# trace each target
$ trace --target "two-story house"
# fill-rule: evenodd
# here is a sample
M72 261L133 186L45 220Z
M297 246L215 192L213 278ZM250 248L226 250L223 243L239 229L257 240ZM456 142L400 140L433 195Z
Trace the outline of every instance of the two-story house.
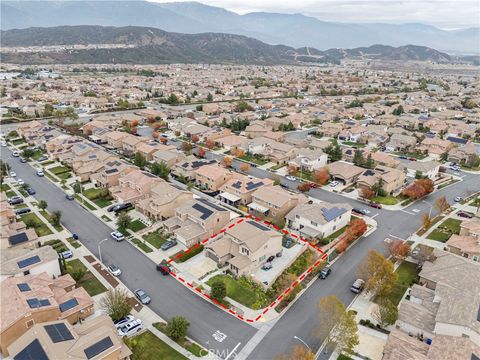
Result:
M302 194L291 193L278 186L270 186L266 187L261 187L252 194L252 202L247 206L252 213L262 215L273 218L277 220L283 220L286 214L298 205L307 202L307 198Z
M218 196L221 201L231 206L246 205L252 202L252 194L261 187L268 186L273 186L274 180L266 178L262 179L238 174L236 177L229 180L220 188L221 192Z

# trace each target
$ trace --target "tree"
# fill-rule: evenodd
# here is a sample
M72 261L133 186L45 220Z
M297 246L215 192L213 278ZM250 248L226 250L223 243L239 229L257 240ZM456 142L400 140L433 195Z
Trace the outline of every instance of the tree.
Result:
M440 159L442 161L447 161L448 159L448 155L449 157L448 151L445 151L445 152L441 154Z
M370 250L366 258L359 267L359 277L365 280L365 290L370 292L376 296L385 297L390 293L397 278L397 274L393 271L393 263L375 250Z
M209 139L207 139L205 143L205 145L208 149L212 150L215 146L215 142L213 140Z
M23 158L27 159L31 158L34 154L34 150L30 149L27 149L23 150L21 155L22 155Z
M240 167L240 170L243 172L248 173L248 172L250 169L250 165L247 163L242 163Z
M75 282L79 282L85 275L87 271L88 270L84 267L72 267L67 264L67 270L70 275L75 281Z
M44 200L40 200L38 204L39 209L41 209L43 211L47 209L48 205L48 203Z
M423 229L426 230L431 227L432 221L432 220L428 213L423 213L421 218L422 224Z
M143 360L145 357L145 353L147 349L145 343L141 341L134 337L133 338L125 337L123 339L124 342L132 352L133 353L129 356L131 360Z
M480 156L476 154L472 154L465 163L465 165L472 168L476 168L480 166Z
M292 164L288 165L288 174L294 176L297 174L298 170L297 166Z
M355 150L353 161L354 165L359 166L363 166L365 160L363 156L362 151L357 149L358 150Z
M101 306L111 318L114 321L120 320L124 317L129 314L132 309L132 305L129 301L129 297L127 292L121 288L119 287L114 289L110 288L105 295L101 300Z
M405 112L403 107L404 106L400 105L398 107L393 110L392 114L395 115L399 116L400 115L404 113Z
M127 229L132 221L132 219L128 213L124 212L123 212L118 215L118 216L116 224L119 230L123 232Z
M434 205L438 212L442 213L446 211L450 208L450 205L446 199L445 195L435 200Z
M308 348L304 346L298 345L293 348L291 353L290 354L277 357L276 360L314 360L315 358L315 354Z
M51 214L51 220L53 225L56 226L60 226L61 217L62 215L61 211L57 210Z
M191 135L191 140L194 144L198 143L200 139L198 135L193 135L192 137Z
M357 324L355 320L354 313L350 311L346 311L344 304L334 295L330 295L322 298L318 305L318 316L320 324L319 335L320 339L325 339L326 345L329 350L336 348L341 352L352 353L354 348L359 342Z
M373 318L377 321L382 328L386 327L386 326L394 324L398 317L398 308L390 299L386 298L381 298L378 303L377 307L372 313Z
M254 109L246 102L244 101L240 101L235 104L234 109L235 112L240 112L251 111Z
M398 239L390 241L387 245L387 248L389 255L397 261L402 260L406 257L410 250L410 246L405 242L399 239Z
M210 102L213 101L213 97L211 93L208 93L206 99L209 103Z
M231 157L227 156L225 156L222 160L223 165L227 168L231 167L233 162L233 159Z
M347 245L355 240L360 236L366 232L367 228L368 228L366 222L362 219L359 218L351 220L347 228L342 236L342 238L347 244Z
M366 161L365 162L364 167L368 169L372 169L374 166L374 162L372 158L372 156L370 153L367 157Z
M426 193L424 188L416 182L415 182L409 186L403 191L403 195L408 197L412 200L415 200L420 198L424 196Z
M77 182L75 184L74 182L73 189L76 194L78 194L82 192L82 187L81 183Z
M172 104L177 104L179 101L178 97L173 93L171 93L167 99L167 103Z
M379 178L376 183L372 186L372 190L373 190L376 196L381 196L385 195L385 191L383 189L384 182L383 178Z
M223 281L219 279L213 282L211 286L210 296L214 299L220 302L224 299L227 294L227 290L224 281Z
M369 187L365 187L365 186L360 188L360 196L365 199L369 200L373 198L375 196L375 192L371 189Z
M168 323L165 330L166 330L166 334L175 341L181 339L185 337L189 326L190 325L188 321L184 317L180 316L174 316Z
M432 180L428 178L422 178L424 179L419 179L414 182L424 189L426 195L434 191L434 184Z
M187 153L191 151L192 149L192 145L190 143L186 142L182 142L181 148L182 150L183 151Z
M168 142L168 139L164 137L160 137L159 141L164 145Z
M163 162L156 162L152 165L151 170L152 174L153 174L160 177L165 180L168 180L169 175L171 170L167 164L166 163L162 161Z
M274 178L274 186L277 186L281 184L281 182L280 177L276 176Z
M147 161L145 157L142 153L138 152L135 154L134 163L134 164L140 168L141 169L143 169L147 163Z
M300 192L305 193L303 192L308 192L310 189L310 184L306 183L302 183L298 185L297 188Z
M206 152L204 148L200 147L199 147L197 152L197 156L201 158L204 158L206 154Z
M325 167L321 169L315 171L313 175L313 178L315 182L321 185L325 185L328 181L330 177L327 167L326 169Z
M328 156L329 154L330 161L333 162L340 160L341 160L343 154L341 149L339 145L337 144L335 145L330 145L325 148L324 151Z

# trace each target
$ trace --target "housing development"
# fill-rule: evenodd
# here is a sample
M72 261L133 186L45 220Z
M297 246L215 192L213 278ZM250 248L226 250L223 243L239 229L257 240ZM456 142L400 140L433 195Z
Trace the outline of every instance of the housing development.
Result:
M189 64L137 65L121 64L29 65L3 64L0 75L1 151L0 351L4 359L99 359L368 359L383 360L419 359L480 359L480 84L477 65L416 61L387 61L353 60L339 64L253 65Z

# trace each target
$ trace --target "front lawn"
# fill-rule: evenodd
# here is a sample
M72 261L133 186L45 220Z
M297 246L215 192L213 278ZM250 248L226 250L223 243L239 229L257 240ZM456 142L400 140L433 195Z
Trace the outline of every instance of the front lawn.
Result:
M427 239L443 242L447 242L451 235L452 234L446 233L437 229L434 229L427 237Z
M104 292L107 290L106 288L85 266L79 259L75 259L67 262L67 272L71 274L76 272L80 269L84 269L86 272L79 281L77 281L78 286L80 286L84 288L90 296L94 296Z
M58 231L63 231L63 227L60 225L54 225L51 214L46 211L40 211L40 212L45 219Z
M137 336L132 339L136 341L136 347L132 347L131 349L133 353L131 357L137 360L163 359L168 360L184 360L188 359L172 348L159 338L148 330Z
M147 245L142 242L142 241L135 238L133 238L132 241L135 245L145 252L148 253L153 252L153 250Z
M81 243L77 241L72 237L68 237L70 238L67 238L67 240L75 249L81 247Z
M227 290L227 296L232 299L250 308L257 302L258 298L256 292L243 284L238 280L228 275L216 275L208 280L207 283L210 287L216 280L220 280L225 283Z
M47 170L49 171L55 175L59 176L58 175L63 173L70 172L70 169L66 167L59 165L58 166L50 168Z
M6 192L11 189L9 185L4 183L0 185L2 186L1 187L0 189L2 192Z
M198 357L202 357L207 355L207 351L200 346L195 343L192 343L185 339L186 338L182 338L175 341L175 342L190 352L194 355ZM166 328L167 324L165 323L161 323L157 322L152 325L158 330L168 336L166 333Z
M147 227L146 226L146 225L138 219L136 219L130 223L128 227L132 230L132 231L137 232Z
M452 234L460 234L460 225L462 221L457 219L448 218L435 229L427 236L427 239L436 240L436 241L445 242L450 238Z
M386 196L384 197L380 196L376 196L372 198L372 201L378 203L385 205L395 205L398 203L398 199L392 196Z
M345 226L339 229L327 237L323 239L320 240L322 244L326 245L327 244L334 240L338 237L343 234L348 226L348 225Z
M414 282L417 276L417 264L411 262L403 261L400 265L395 272L398 276L396 281L389 296L390 300L396 305L398 305L403 296L405 292Z
M98 207L103 208L110 205L112 202L111 200L113 199L109 192L106 188L91 188L83 191L83 195L90 200L95 203Z
M39 158L43 156L43 152L39 149L35 149L33 154L31 158L34 160L38 160Z
M29 213L21 216L21 220L26 224L28 228L34 228L36 233L38 237L40 237L52 234L52 232L44 222L34 213Z
M167 240L165 236L159 229L155 231L147 234L143 236L143 239L149 243L156 248L159 249Z
M68 250L67 246L60 240L56 239L55 240L51 240L44 242L42 246L51 246L57 253L61 253Z
M269 162L265 159L257 155L245 154L242 156L238 158L240 159L249 162L254 163L261 166Z
M439 228L444 228L458 235L460 232L460 226L462 222L462 220L450 218L449 218L443 222L443 223L439 225Z

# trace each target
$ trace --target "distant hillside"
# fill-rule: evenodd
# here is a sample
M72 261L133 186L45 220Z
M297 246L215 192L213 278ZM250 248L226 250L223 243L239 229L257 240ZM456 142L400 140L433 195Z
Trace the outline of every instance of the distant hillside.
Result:
M284 44L293 48L312 47L322 50L333 48L347 48L366 47L376 44L383 44L396 47L412 44L446 51L480 54L480 28L473 28L447 31L428 25L412 23L402 24L362 23L364 24L327 22L314 17L297 14L283 14L263 12L255 12L242 15L217 7L210 6L197 2L182 2L162 3L141 0L131 1L85 1L18 1L2 0L0 4L1 30L59 26L94 25L122 27L127 26L135 26L159 28L169 32L188 33L203 33L207 32L236 34L255 38L269 44Z
M150 64L177 63L221 63L244 64L283 64L306 63L337 63L345 59L413 60L441 62L449 62L453 60L449 55L427 47L408 45L397 48L383 45L351 49L332 49L324 51L309 47L296 49L283 45L269 45L253 38L237 35L218 33L186 34L172 33L154 28L137 27L64 26L51 28L35 28L1 31L2 62L24 64L85 63L115 63ZM43 51L35 50L28 52L10 52L9 47L44 47Z

